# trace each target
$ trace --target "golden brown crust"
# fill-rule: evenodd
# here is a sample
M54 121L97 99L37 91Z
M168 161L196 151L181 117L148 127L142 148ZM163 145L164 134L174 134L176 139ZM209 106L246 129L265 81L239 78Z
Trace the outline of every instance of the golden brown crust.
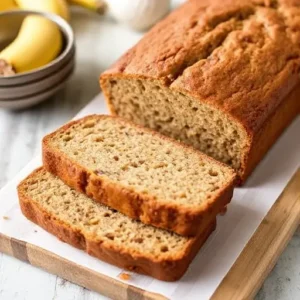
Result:
M115 117L107 116L89 116L80 120L74 121L69 123L43 139L43 160L44 168L51 173L57 176L69 186L99 202L115 209L132 218L141 220L144 224L150 224L154 226L172 231L185 236L197 236L200 227L205 227L212 222L218 213L231 201L235 179L235 175L231 169L231 177L227 182L220 190L219 194L203 203L197 210L180 207L169 203L162 204L149 195L142 194L119 184L111 182L106 177L102 177L92 171L85 168L73 160L57 149L53 148L51 144L51 139L59 132L64 131L75 123L80 122L93 117L102 118L114 118L120 122L139 128L141 127ZM163 139L178 146L196 151L192 148L174 141L151 130L143 128L143 130L159 136ZM224 168L226 166L218 162L219 166ZM209 160L214 160L205 156Z
M269 147L273 143L267 143L264 150L254 153L260 135L263 130L268 140L268 133L263 129L270 120L275 111L281 107L287 96L299 83L300 57L300 36L299 31L300 21L300 0L278 0L265 1L261 0L207 0L203 1L191 0L184 4L153 28L142 40L119 59L112 67L102 74L100 82L110 108L114 112L109 92L105 87L106 80L118 78L140 78L144 80L158 80L164 85L218 109L244 129L248 139L241 164L241 173L240 183L244 181ZM269 140L275 141L275 137Z
M276 111L272 114L268 120L262 127L258 134L257 134L250 150L249 155L243 176L241 179L240 184L245 181L270 148L273 145L284 130L293 120L297 116L300 111L300 84L292 91L280 105Z
M96 240L89 236L85 236L80 232L73 229L55 216L50 214L42 209L33 199L29 199L23 186L27 181L43 168L36 170L18 186L18 191L20 206L23 213L28 219L37 224L63 241L77 248L85 251L89 254L98 258L104 261L126 269L151 276L164 281L174 281L179 279L186 271L190 263L199 250L211 233L215 230L216 224L215 218L212 223L207 226L197 237L190 239L189 243L184 252L173 258L157 260L153 260L145 255L121 249L112 242Z

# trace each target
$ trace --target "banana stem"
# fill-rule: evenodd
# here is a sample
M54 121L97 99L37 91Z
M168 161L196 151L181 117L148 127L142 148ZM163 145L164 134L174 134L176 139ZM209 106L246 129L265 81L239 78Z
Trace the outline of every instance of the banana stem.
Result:
M68 2L72 5L76 5L81 6L96 12L101 15L105 14L107 10L107 4L105 0L94 0L90 1L84 0L68 0Z
M0 60L0 76L8 76L15 75L16 73L12 65L8 64L5 60L1 59Z

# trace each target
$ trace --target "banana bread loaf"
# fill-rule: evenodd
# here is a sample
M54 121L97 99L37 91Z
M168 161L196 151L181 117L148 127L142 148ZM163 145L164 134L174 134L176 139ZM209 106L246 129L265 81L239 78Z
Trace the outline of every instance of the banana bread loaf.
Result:
M45 169L62 179L68 185L96 200L113 208L135 219L139 219L144 223L170 230L183 235L197 235L200 229L213 221L218 213L230 202L232 196L235 177L234 171L227 166L220 163L193 149L152 131L124 121L119 118L108 116L94 115L69 123L43 139L43 161Z
M180 140L231 166L237 170L240 182L244 181L284 129L298 113L300 105L299 71L300 29L300 0L189 0L153 28L136 46L131 49L100 77L100 82L112 113Z
M123 268L149 275L162 280L169 281L177 280L184 274L190 263L204 242L215 228L216 224L215 218L207 227L201 228L197 237L188 238L135 221L103 205L97 203L84 195L73 190L64 184L61 180L40 168L34 172L19 185L18 190L20 204L23 214L30 220L56 236L63 241L73 246L83 250L100 259Z

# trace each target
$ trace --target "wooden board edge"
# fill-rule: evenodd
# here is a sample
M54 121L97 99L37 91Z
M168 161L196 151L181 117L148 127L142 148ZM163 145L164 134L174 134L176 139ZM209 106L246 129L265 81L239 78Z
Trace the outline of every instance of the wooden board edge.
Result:
M233 300L248 299L253 299L262 285L265 279L275 265L280 255L283 251L292 237L300 223L300 169L298 169L289 182L279 197L269 211L229 271L220 284L211 298L211 300L218 300L229 299Z
M121 281L116 280L110 277L103 275L92 270L65 259L53 253L36 246L29 243L6 236L0 233L0 252L7 254L21 260L29 263L33 266L41 268L48 272L56 275L62 278L91 290L95 291L111 299L130 300L166 300L168 299L159 294L146 291Z

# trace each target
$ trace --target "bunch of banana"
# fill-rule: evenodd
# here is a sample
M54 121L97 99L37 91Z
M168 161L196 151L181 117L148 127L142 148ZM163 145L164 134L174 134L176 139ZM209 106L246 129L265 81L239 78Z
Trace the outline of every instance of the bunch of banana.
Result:
M27 16L24 20L17 36L13 42L0 52L0 76L13 73L19 73L26 72L41 67L45 65L57 57L61 51L63 44L62 34L56 24L42 17L36 16ZM53 13L61 16L66 20L70 19L69 7L66 0L0 0L0 11L19 8ZM67 0L72 4L80 5L96 11L102 7L102 0Z

